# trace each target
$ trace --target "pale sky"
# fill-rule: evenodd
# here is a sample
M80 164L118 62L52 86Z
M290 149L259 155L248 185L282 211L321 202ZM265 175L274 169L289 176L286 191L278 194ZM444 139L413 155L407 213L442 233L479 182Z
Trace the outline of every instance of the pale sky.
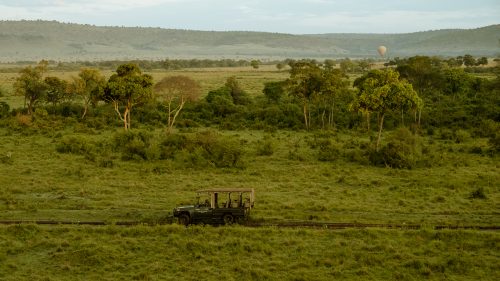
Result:
M500 23L500 0L387 0L383 1L359 0L180 0L0 0L0 20L38 19L95 25L156 27L182 29L226 31L231 30L276 32L298 34L336 33L401 33L452 28L473 28Z

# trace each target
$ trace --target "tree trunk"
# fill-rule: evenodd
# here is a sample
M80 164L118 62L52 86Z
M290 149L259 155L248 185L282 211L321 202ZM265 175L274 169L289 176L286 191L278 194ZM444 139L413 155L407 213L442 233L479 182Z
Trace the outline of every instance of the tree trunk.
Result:
M420 109L419 108L418 115L418 127L420 127L421 123L421 114L422 110Z
M366 114L367 130L369 133L370 131L370 114L368 111Z
M308 124L308 120L307 105L305 102L303 106L303 111L305 124L306 130L309 130Z
M32 115L32 104L30 101L28 104L28 115Z
M122 118L124 125L124 129L127 131L129 128L128 121L128 117L129 111L128 113L128 108L125 108L125 110L123 114L123 118Z
M185 103L185 101L181 101L181 102L178 108L176 110L175 108L175 113L173 117L172 118L170 125L169 123L168 132L166 133L170 134L173 129L175 121L183 107ZM169 115L169 121L170 119L170 113Z
M379 121L379 128L377 140L376 146L376 150L377 152L379 151L379 147L381 136L383 125L384 119L384 115L383 113L380 117L378 123Z
M330 110L331 117L330 126L333 128L335 128L334 117L334 112L335 104L336 103L332 102L331 111Z
M84 119L87 113L88 109L88 103L85 103L84 106L84 111L81 117L81 119Z
M321 116L322 124L322 129L325 129L325 117L326 111L324 108Z
M310 128L311 124L311 111L309 107L309 102L308 104L308 110L307 108L308 114L308 129Z
M171 104L172 100L170 99L168 102L167 113L168 111L167 127L167 131L169 134L172 126L171 115L172 115Z
M128 110L127 117L127 126L129 130L131 127L131 106Z
M401 123L403 127L405 126L404 121L404 111L405 110L401 109Z

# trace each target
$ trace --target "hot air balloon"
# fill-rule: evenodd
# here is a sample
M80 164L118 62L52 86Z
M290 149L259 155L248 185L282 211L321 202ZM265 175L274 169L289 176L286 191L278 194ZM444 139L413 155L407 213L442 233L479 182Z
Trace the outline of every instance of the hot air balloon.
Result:
M384 46L379 46L377 50L380 55L380 56L384 57L387 50L388 49Z

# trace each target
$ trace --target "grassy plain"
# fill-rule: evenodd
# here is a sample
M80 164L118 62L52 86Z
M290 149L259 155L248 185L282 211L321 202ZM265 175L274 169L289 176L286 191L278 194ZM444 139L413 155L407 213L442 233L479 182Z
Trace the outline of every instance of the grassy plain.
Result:
M498 213L500 200L498 187L500 169L494 158L461 152L461 148L471 144L449 145L452 149L439 152L444 160L441 166L408 170L374 167L341 160L332 162L321 162L317 160L316 151L306 143L312 139L312 134L296 132L279 132L270 134L259 131L230 131L223 134L239 139L244 150L244 168L221 169L183 166L172 160L150 161L121 161L119 154L110 155L115 166L103 168L79 155L56 153L57 145L65 135L79 135L91 142L109 141L115 131L102 131L92 135L78 133L68 130L46 135L22 136L3 131L0 149L1 155L9 155L9 161L0 165L0 184L4 192L0 197L1 219L10 218L135 219L168 215L175 204L192 201L195 190L213 187L255 187L259 199L253 216L257 219L286 219L328 221L388 222L437 224L500 224ZM266 138L272 140L275 152L270 156L257 156L258 145ZM471 199L470 194L481 187L486 195L486 199ZM339 135L347 141L354 141L363 138L347 135ZM300 159L292 157L293 153L300 155Z
M251 229L243 227L183 227L175 225L152 227L143 226L129 227L106 226L102 227L46 227L25 225L19 226L0 227L0 280L219 280L499 280L498 264L500 236L495 232L421 230L417 231L371 230L287 230L268 228Z
M421 230L319 230L230 227L182 227L174 225L121 227L116 226L94 227L63 226L47 227L29 225L0 227L0 280L327 280L422 280L498 280L499 248L500 236L497 231L441 231L429 230L436 224L463 225L500 225L500 169L498 157L470 153L472 147L486 147L487 139L470 139L460 144L428 136L422 139L434 152L436 165L408 170L375 167L342 159L326 162L318 161L318 150L310 146L319 132L282 131L268 132L247 130L235 131L218 131L222 136L236 138L244 152L242 168L192 167L173 160L137 161L123 161L117 152L105 157L114 164L103 167L81 155L58 153L55 148L65 136L76 136L92 143L108 142L119 129L95 130L78 121L67 127L50 122L40 128L26 128L18 131L0 127L0 219L105 220L109 222L127 220L159 221L169 216L174 205L192 202L196 190L211 187L252 187L256 189L257 201L252 217L256 220L296 220L379 223L417 223L430 226ZM228 76L236 75L245 90L254 96L260 94L263 81L286 79L286 73L264 68L259 70L235 69L188 70L175 72L152 72L155 79L180 72L199 80L205 91L222 86ZM364 141L368 138L362 131L335 132L328 136L343 145ZM258 149L264 140L271 140L273 154L259 156ZM10 88L16 73L1 73L0 82ZM9 95L2 98L15 107L22 105L22 98ZM141 127L160 137L165 133L159 128ZM473 198L472 193L481 189L485 198ZM191 135L207 128L200 128L180 132ZM59 77L69 77L77 73L53 73Z

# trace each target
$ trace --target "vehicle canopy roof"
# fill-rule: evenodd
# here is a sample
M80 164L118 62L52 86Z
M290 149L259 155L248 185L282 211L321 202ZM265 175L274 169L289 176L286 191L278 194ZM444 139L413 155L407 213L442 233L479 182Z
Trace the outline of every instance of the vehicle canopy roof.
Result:
M216 204L216 200L213 194L224 193L238 193L242 194L245 193L249 193L250 197L250 203L252 208L255 200L255 190L252 188L211 188L213 189L209 189L199 190L197 192L198 194L202 193L206 193L211 194L211 205L213 208Z
M199 190L196 192L201 193L206 193L204 192L210 193L214 193L237 192L248 192L255 193L254 189L252 188L212 188L214 189L209 189Z

